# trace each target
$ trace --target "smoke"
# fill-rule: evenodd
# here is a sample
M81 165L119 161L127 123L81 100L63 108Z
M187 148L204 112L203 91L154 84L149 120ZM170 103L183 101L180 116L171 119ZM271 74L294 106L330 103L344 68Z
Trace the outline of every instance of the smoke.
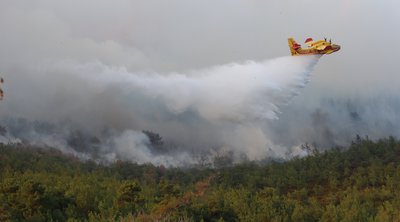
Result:
M356 95L352 96L348 95L334 97L325 95L320 99L311 104L304 106L304 95L297 98L295 102L283 107L279 120L269 124L271 138L274 138L275 143L285 146L301 145L307 143L311 146L320 150L325 150L335 146L340 146L345 147L358 135L364 138L375 140L390 136L400 137L400 129L398 125L400 118L398 114L400 111L400 98L387 92L385 93L371 95L367 98L362 95ZM286 133L284 137L281 137L282 133Z
M0 116L8 131L9 138L36 145L53 147L86 158L92 158L107 162L119 159L129 160L141 163L150 162L155 164L176 165L195 164L199 155L212 155L219 152L231 152L237 161L241 158L256 160L285 153L282 147L274 145L263 129L269 120L278 119L279 107L288 103L309 80L311 70L319 59L315 55L305 57L285 57L258 62L252 61L222 65L183 73L138 73L130 72L124 67L115 67L96 62L82 64L71 61L52 61L37 67L25 67L24 73L36 73L32 75L23 75L23 79L15 80L10 75L7 87L7 98L4 102ZM163 136L166 144L157 148L141 130L150 130Z

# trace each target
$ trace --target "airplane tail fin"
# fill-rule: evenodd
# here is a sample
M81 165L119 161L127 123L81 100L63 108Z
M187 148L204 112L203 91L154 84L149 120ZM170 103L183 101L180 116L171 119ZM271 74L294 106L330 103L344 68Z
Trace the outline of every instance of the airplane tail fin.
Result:
M300 49L301 49L301 47L293 38L289 38L288 41L288 43L292 57L293 55L297 55L298 54L297 50Z

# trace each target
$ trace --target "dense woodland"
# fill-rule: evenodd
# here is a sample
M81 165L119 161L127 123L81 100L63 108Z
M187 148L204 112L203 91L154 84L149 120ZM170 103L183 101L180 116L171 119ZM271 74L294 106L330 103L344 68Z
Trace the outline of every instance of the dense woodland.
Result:
M9 145L0 145L0 221L400 221L400 142L393 138L372 141L357 137L348 148L334 148L324 152L315 152L311 155L303 158L295 158L289 161L273 161L262 165L252 162L247 162L233 166L216 168L167 168L123 162L119 162L106 166L97 164L91 161L82 161L54 150L35 148L19 144Z

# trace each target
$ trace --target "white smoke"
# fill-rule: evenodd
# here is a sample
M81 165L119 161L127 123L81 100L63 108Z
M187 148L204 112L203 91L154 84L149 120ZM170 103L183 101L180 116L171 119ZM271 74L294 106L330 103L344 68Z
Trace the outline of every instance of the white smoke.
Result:
M250 61L238 64L234 63L181 73L133 73L122 67L113 67L97 62L82 64L70 61L54 61L22 71L32 73L36 75L23 75L23 80L7 75L7 98L2 104L0 117L9 121L3 121L10 129L12 136L36 145L44 144L71 153L79 152L85 157L91 153L89 148L81 147L76 150L67 141L71 130L79 130L88 134L103 138L95 153L95 158L107 160L124 159L141 163L148 162L156 164L173 165L192 164L196 162L195 155L206 152L210 153L212 149L233 152L235 158L242 156L252 160L278 155L283 156L287 150L273 144L262 128L269 120L276 119L279 112L279 107L287 103L309 80L311 70L318 60L314 55L306 57L284 57L260 62ZM174 144L167 153L153 152L148 137L139 131L148 129L161 134L166 142ZM48 123L56 125L44 131L42 126L30 126L29 121ZM15 118L22 118L26 120L24 124L16 124ZM114 133L105 135L101 133L105 129L111 129Z
M320 150L325 150L335 146L347 147L354 138L358 135L364 138L375 140L390 136L400 137L400 129L398 124L400 121L400 98L389 93L371 94L367 99L364 95L350 96L335 96L327 95L304 106L306 97L303 93L296 101L283 108L279 120L269 124L270 132L270 136L277 143L287 146L299 145L307 143L311 146ZM281 136L283 131L285 134L284 138Z

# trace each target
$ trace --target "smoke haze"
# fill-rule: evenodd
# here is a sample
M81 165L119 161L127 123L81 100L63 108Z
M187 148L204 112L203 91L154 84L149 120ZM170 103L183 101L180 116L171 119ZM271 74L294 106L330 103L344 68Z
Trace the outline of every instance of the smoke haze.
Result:
M239 64L230 64L190 71L186 74L178 73L130 73L123 67L111 67L98 62L85 64L78 64L70 62L52 62L42 65L43 69L38 70L32 69L26 71L36 75L24 76L24 80L14 86L12 82L8 87L12 89L4 107L3 122L10 132L10 138L38 145L54 147L86 158L95 155L101 160L112 161L116 159L124 159L142 163L148 162L167 165L196 164L193 156L222 150L233 152L235 158L242 156L254 160L277 154L283 155L282 151L276 149L263 130L266 121L278 118L279 107L289 102L308 81L312 69L318 60L316 56L306 57L285 57L259 62L249 61ZM140 130L150 130L161 134L167 142L173 143L167 153L158 153L153 149L149 140ZM99 141L94 144L90 141L92 137Z
M5 100L0 102L0 125L6 129L0 130L0 142L22 142L36 145L53 147L78 156L106 162L122 159L137 162L177 166L202 162L222 154L230 154L235 162L245 159L256 160L271 157L287 157L306 154L299 147L306 142L324 150L333 145L347 145L356 134L377 138L391 135L400 136L399 118L400 104L398 87L399 77L396 53L400 50L400 44L390 44L390 51L384 43L400 38L400 32L392 27L400 25L399 1L389 0L379 4L374 1L321 1L317 4L304 0L294 3L290 1L189 1L175 0L166 2L158 0L142 1L123 0L111 2L105 0L67 1L34 0L28 2L5 0L0 3L0 76L4 77ZM324 35L343 47L338 53L320 59L313 57L281 57L289 53L286 40L292 36L301 43L305 37L323 38ZM152 131L163 136L163 145L156 144L142 130ZM312 10L312 16L296 12Z

